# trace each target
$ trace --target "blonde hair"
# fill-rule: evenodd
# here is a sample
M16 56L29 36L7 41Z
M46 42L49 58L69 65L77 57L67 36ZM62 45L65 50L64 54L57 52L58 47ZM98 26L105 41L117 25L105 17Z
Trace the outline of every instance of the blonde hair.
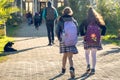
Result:
M62 12L62 14L73 15L73 12L71 8L69 7L65 7Z

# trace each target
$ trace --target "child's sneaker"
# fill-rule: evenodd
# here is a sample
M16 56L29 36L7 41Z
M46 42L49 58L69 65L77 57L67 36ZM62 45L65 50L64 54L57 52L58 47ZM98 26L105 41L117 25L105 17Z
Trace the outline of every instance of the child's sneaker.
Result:
M90 65L88 63L87 68L87 70L85 71L89 72L90 70Z
M61 74L64 74L66 71L66 69L62 68Z
M91 74L95 74L95 69L91 69Z
M72 67L70 67L70 72L71 78L74 78L75 76L75 69Z

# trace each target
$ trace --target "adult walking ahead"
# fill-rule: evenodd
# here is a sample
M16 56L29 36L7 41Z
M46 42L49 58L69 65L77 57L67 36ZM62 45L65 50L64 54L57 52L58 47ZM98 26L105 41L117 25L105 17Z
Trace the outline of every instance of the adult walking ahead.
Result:
M52 45L53 43L54 45L54 22L58 16L57 10L54 8L51 1L48 1L47 6L49 6L44 9L42 14L43 18L46 22L47 31L48 35L48 39L49 41L48 46Z

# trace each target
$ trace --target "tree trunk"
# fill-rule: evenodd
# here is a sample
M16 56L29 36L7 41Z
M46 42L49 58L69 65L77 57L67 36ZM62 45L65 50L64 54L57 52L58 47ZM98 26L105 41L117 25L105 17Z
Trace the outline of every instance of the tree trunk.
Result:
M54 0L54 7L57 8L58 6L58 0Z
M64 0L64 6L69 6L69 1L68 0Z

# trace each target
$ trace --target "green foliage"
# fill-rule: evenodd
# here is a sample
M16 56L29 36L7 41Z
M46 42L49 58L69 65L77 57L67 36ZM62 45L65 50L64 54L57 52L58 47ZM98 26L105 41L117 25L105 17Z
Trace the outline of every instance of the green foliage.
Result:
M98 0L98 2L97 7L99 12L101 13L105 20L107 28L107 34L113 34L117 35L118 33L118 29L120 29L119 27L120 23L120 9L119 2L114 2L114 0Z
M3 51L4 47L4 45L9 41L13 41L13 39L5 36L0 36L0 63L5 61L9 58L5 56L4 57L5 53L3 53L4 49Z
M62 12L65 7L66 6L60 6L62 7L58 7L57 10L60 17L62 14Z
M14 13L20 10L18 8L11 5L11 3L15 0L0 0L0 24L4 24L7 20L9 18L11 18L10 14Z
M103 41L107 42L120 46L120 39L116 37L118 36L115 35L107 35L103 37Z
M22 21L21 18L22 20L22 18L18 16L14 13L10 15L12 16L12 18L8 18L7 22L6 23L6 27L15 27L19 25Z
M86 17L88 9L88 7L90 4L88 0L69 0L70 6L72 9L73 10L75 19L79 22L77 23L80 24Z
M0 52L3 51L4 45L9 41L13 41L13 39L5 36L1 36L0 39Z

